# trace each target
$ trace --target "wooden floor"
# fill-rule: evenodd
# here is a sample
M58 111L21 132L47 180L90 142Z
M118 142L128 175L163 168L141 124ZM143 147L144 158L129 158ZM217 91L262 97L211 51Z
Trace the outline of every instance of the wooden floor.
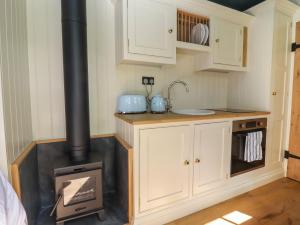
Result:
M300 225L300 183L289 179L282 179L239 196L235 198L219 204L201 211L168 224L169 225L202 225L206 224L213 225L230 225L234 224L253 225ZM238 213L242 213L252 217L252 218L245 222L239 224L236 216L234 220L227 220L221 217L238 210Z

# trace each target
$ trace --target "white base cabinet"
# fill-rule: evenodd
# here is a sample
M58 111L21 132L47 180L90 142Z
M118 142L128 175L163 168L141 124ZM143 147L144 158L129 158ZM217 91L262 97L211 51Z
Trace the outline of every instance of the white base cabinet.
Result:
M228 175L230 162L229 160L230 150L231 124L227 122L221 123L213 123L209 124L174 126L159 128L142 129L139 133L140 140L139 149L140 158L139 165L139 213L162 206L170 204L180 200L186 199L193 194L198 194L220 184ZM193 193L189 191L190 182L193 189Z
M117 118L117 134L129 144L133 147L133 211L134 225L161 225L238 195L279 178L283 177L284 173L282 163L267 163L265 167L234 177L230 178L230 169L232 129L232 123L235 119L230 119L226 120L222 119L195 121L162 123L152 124L139 124L133 125ZM256 117L244 117L240 119L264 118L266 116ZM278 154L274 153L273 159L278 158Z

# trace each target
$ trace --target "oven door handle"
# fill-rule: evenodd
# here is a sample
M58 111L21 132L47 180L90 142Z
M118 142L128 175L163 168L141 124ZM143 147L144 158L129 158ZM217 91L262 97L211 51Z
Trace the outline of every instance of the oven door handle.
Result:
M241 137L247 137L249 135L247 134L235 134L236 136Z

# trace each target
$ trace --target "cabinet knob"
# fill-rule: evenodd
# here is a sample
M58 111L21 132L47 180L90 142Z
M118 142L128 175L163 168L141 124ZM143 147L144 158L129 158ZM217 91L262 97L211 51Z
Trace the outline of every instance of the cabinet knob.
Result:
M200 159L196 158L195 161L195 163L200 163L201 162Z
M272 95L275 96L277 95L277 92L273 91L275 92L272 92Z
M170 34L173 33L173 29L171 27L168 31Z
M258 122L258 126L263 126L265 124L262 122Z
M218 38L214 41L217 43L221 42L220 41L220 39Z
M242 128L242 129L246 128L246 124L242 123L241 125L240 123L240 128Z
M184 165L189 165L190 164L189 160L185 160L184 163Z

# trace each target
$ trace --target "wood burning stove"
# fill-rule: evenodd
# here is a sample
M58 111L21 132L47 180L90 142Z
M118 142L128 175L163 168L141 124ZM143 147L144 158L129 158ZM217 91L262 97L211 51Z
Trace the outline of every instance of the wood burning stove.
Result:
M67 144L69 149L69 164L55 167L54 172L56 199L56 203L52 211L51 215L53 215L56 208L56 222L61 225L66 221L97 213L100 218L103 213L102 171L102 164L101 159L96 162L89 160L96 157L90 157L90 133L89 110L87 47L86 16L86 0L61 0L62 26L63 55L64 75L65 103Z
M96 163L91 163L72 166L54 169L54 174L55 184L56 202L55 206L56 210L56 218L57 224L61 225L65 222L71 220L97 213L100 220L102 220L104 212L103 207L102 182L102 162L94 162Z

